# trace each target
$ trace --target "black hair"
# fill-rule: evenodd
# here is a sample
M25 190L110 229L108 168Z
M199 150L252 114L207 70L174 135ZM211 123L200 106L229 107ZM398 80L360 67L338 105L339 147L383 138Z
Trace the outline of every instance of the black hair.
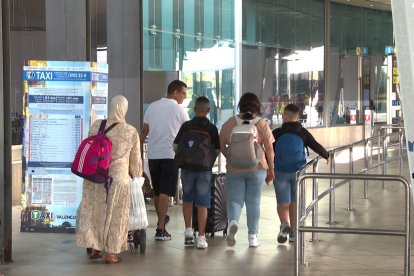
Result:
M178 91L183 87L187 88L187 84L179 80L173 80L168 86L167 90L167 94L170 95L176 91Z
M250 120L254 118L254 114L261 115L262 113L262 106L256 94L249 92L245 92L247 93L243 94L239 101L238 106L240 113L242 113L242 119L249 120Z
M208 98L204 96L201 96L197 98L195 104L196 105L205 104L209 104L209 100Z
M294 114L299 114L299 107L295 104L290 104L286 105L286 106L284 110L290 112Z

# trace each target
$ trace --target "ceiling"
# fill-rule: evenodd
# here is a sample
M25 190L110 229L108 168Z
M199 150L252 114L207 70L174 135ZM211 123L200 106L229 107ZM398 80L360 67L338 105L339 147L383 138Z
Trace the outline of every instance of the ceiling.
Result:
M45 9L45 0L12 0L10 5L11 13L11 24L12 30L21 31L43 31L46 29L45 16L46 16ZM391 0L330 0L330 1L348 5L391 11ZM91 9L95 14L94 19L98 29L97 32L101 34L105 33L106 21L106 0L95 0L96 5ZM286 1L290 0L283 0Z
M330 1L348 5L359 6L368 8L384 10L391 11L391 0L332 0Z

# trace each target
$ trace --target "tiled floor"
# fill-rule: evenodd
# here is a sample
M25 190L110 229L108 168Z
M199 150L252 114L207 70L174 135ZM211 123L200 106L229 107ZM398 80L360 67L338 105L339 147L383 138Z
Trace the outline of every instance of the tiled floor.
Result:
M19 233L19 207L13 208L13 263L0 266L0 273L6 276L29 275L176 275L293 275L294 257L294 243L277 244L276 238L279 225L273 186L266 186L263 192L259 235L262 246L255 248L248 247L245 213L242 217L236 245L230 249L219 232L215 239L209 239L209 248L205 250L198 250L193 247L184 247L183 222L180 205L170 208L171 221L167 228L174 239L166 242L154 242L155 213L153 206L148 206L150 225L147 229L147 245L145 254L126 252L122 254L122 263L107 266L102 260L88 260L85 249L76 247L74 234ZM307 265L300 268L303 275L403 275L403 238L393 237L358 235L319 234L319 242L311 243L307 234L305 248ZM348 185L341 187L336 194L336 226L401 229L403 225L404 204L403 199L403 189L397 183L387 183L384 191L380 185L369 184L369 199L363 199L362 189L360 183L355 182L354 201L354 209L348 212ZM328 217L327 200L323 200L319 206L319 224L327 226ZM320 191L328 184L320 181ZM404 175L408 177L407 163L405 163ZM396 166L392 166L391 172L399 173ZM326 171L326 164L321 169Z

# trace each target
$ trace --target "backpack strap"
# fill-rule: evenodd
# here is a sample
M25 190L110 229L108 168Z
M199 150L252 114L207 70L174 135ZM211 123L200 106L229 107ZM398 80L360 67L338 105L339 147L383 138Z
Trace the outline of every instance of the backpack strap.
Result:
M115 127L118 123L117 121L117 123L113 123L109 128L104 131L104 135L105 134Z
M105 130L105 128L107 120L105 119L101 121L100 127L98 131L98 135L99 133L102 134L106 134L108 132L114 127L119 123L117 122L118 123L114 123L109 127L107 127L109 128Z
M98 131L98 134L104 134L104 132L107 120L105 119L106 120L102 120Z

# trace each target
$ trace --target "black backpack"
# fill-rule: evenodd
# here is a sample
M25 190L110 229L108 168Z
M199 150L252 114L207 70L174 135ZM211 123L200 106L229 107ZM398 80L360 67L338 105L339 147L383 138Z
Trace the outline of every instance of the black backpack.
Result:
M191 171L200 171L211 170L217 156L214 148L212 142L211 136L207 131L199 129L195 129L190 127L190 129L184 132L179 140L177 149L175 157L175 161L179 168Z

